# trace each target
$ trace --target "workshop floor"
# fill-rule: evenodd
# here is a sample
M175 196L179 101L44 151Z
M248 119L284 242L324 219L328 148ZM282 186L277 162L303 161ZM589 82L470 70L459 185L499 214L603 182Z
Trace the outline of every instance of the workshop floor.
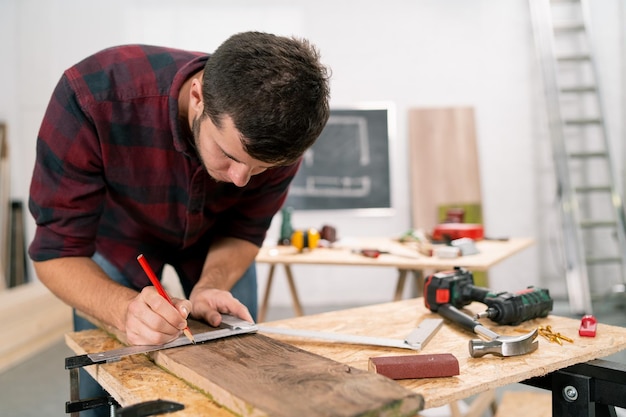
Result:
M74 353L64 345L64 341L60 340L46 351L0 374L0 415L10 417L28 417L61 416L66 415L64 411L65 401L69 399L69 374L64 368L64 359ZM595 314L600 322L613 325L626 326L626 315L623 307L601 306ZM294 312L288 307L283 308L274 307L269 309L268 316L268 321L292 317ZM499 389L497 394L499 399L506 391L536 390L521 384L515 384ZM350 308L355 306L338 306L330 308L314 308L305 306L305 314L313 314L325 311ZM568 317L569 313L566 304L557 302L554 309L554 314ZM447 408L429 410L424 416L433 417L441 417L449 415ZM606 358L617 362L626 364L626 350ZM618 416L626 417L626 410L618 410ZM492 417L488 411L483 417Z

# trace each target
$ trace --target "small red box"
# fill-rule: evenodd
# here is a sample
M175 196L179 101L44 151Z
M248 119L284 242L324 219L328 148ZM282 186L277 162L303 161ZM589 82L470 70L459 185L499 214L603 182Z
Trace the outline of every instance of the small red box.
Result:
M462 238L469 238L475 240L481 240L484 236L483 225L470 223L443 223L436 226L433 231L432 237L434 241L441 241L454 240Z

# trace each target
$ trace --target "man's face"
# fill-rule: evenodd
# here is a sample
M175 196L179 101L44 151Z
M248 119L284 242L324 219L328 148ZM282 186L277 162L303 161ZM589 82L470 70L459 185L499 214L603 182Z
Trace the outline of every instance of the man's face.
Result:
M209 117L195 117L192 122L192 130L196 147L200 158L209 175L217 181L232 183L239 187L245 186L253 175L259 174L272 167L272 165L252 158L243 149L240 132L236 128L230 117L226 115L222 121L222 128L218 129Z

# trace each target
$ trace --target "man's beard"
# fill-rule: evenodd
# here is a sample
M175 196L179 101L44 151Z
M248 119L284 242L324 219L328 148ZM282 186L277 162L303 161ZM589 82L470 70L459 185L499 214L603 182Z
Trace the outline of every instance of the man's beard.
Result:
M198 158L203 166L205 170L211 178L217 182L222 182L212 176L201 154L200 149L200 128L202 117L194 117L191 128L192 132L193 140L194 147L195 147Z

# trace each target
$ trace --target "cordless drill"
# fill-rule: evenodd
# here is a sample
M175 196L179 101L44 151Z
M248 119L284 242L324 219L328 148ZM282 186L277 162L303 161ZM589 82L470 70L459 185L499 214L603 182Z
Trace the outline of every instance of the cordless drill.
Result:
M451 271L444 271L428 276L425 281L424 288L424 299L426 307L435 313L442 304L450 304L457 308L461 308L475 301L486 304L487 308L484 312L477 314L476 318L486 317L501 325L516 325L524 321L540 317L546 317L553 308L553 301L547 289L542 289L531 286L525 289L514 293L506 292L495 293L488 289L475 286L472 273L460 267L456 267Z

